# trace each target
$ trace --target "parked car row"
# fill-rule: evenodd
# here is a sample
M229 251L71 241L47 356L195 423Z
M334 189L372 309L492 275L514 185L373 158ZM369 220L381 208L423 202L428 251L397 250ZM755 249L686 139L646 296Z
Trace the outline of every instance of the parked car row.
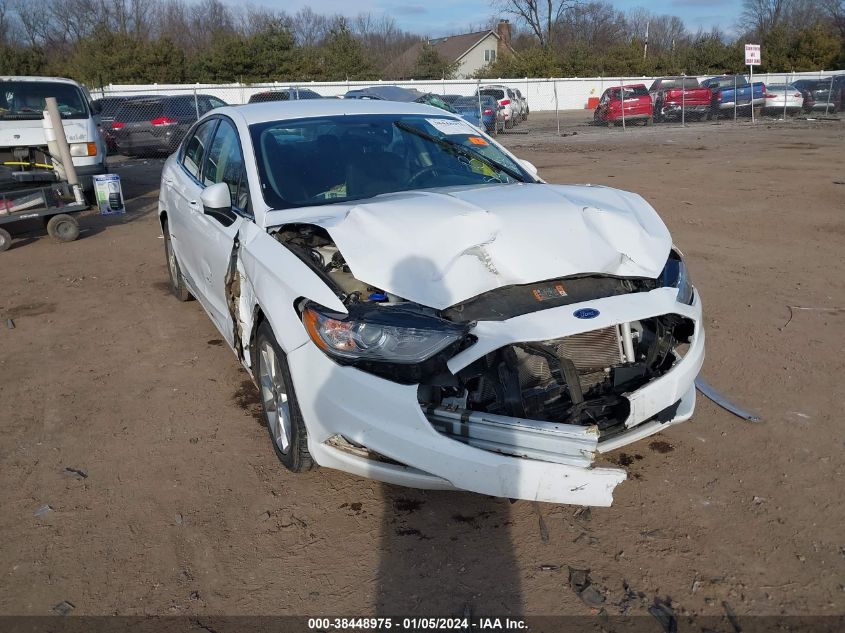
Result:
M754 108L766 113L786 112L792 115L817 111L832 113L841 111L845 84L845 74L831 78L807 79L780 84L749 83L745 77L724 75L699 81L694 77L668 77L656 79L647 90L644 83L610 87L604 91L594 112L594 124L616 125L624 120L647 125L655 121L686 118L710 120L732 115L735 110L744 116Z
M117 97L104 97L95 101L100 111L100 128L109 152L133 156L171 153L178 145L190 125L207 112L227 104L219 98L203 94L188 94L177 96L150 95ZM332 98L385 100L407 103L415 102L431 105L460 116L477 127L497 133L527 120L529 112L528 103L519 90L497 85L483 86L473 96L455 95L439 95L391 85L380 85L350 90L341 97L326 97L308 88L288 87L259 92L250 96L248 103Z

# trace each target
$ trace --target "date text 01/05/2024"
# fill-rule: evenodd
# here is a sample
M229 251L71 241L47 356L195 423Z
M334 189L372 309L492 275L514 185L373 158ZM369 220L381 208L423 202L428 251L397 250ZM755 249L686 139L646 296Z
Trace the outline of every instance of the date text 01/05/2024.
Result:
M520 630L527 629L527 624L524 620L516 618L501 618L491 617L469 618L413 617L399 618L395 617L357 618L308 618L308 629L314 631L346 631L369 630L425 631L438 630Z

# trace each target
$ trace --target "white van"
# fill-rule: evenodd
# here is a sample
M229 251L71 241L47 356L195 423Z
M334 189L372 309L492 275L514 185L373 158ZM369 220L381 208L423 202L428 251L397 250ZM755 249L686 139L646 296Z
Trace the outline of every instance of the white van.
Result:
M63 78L16 76L0 76L0 182L36 186L56 179L48 166L52 164L42 123L46 97L56 97L74 165L82 187L89 194L93 189L92 176L106 173L106 146L97 124L97 114L94 110L89 92L77 82Z

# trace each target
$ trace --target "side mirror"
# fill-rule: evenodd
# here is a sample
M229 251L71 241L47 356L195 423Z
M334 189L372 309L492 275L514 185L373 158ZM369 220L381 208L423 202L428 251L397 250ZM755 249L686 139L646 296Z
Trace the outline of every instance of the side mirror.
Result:
M226 183L221 182L206 187L202 192L200 197L203 208L203 213L213 218L225 226L229 226L234 222L237 217L232 208L231 197L229 187Z
M538 170L535 165L528 161L523 159L519 159L520 164L530 173L535 176L539 175L538 174Z
M92 112L93 115L100 115L102 111L102 104L100 101L90 102L90 108Z

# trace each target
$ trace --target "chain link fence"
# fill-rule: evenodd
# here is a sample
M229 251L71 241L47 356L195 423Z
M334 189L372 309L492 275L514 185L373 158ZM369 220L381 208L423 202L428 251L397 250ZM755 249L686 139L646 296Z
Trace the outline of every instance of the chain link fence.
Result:
M101 126L110 152L134 156L172 153L189 127L209 110L226 105L319 98L381 98L396 86L407 89L412 99L455 110L492 134L524 134L542 127L544 132L561 134L561 115L565 113L565 128L579 111L583 113L583 124L627 128L633 125L688 125L700 121L727 120L741 121L764 116L770 121L837 116L843 107L844 71L806 73L764 74L754 76L754 87L748 88L742 75L720 83L704 77L674 77L676 91L663 90L653 77L614 77L501 80L455 80L387 82L315 82L248 84L144 85L112 85L92 91L100 107ZM711 89L702 93L700 81ZM542 112L539 122L531 116Z

